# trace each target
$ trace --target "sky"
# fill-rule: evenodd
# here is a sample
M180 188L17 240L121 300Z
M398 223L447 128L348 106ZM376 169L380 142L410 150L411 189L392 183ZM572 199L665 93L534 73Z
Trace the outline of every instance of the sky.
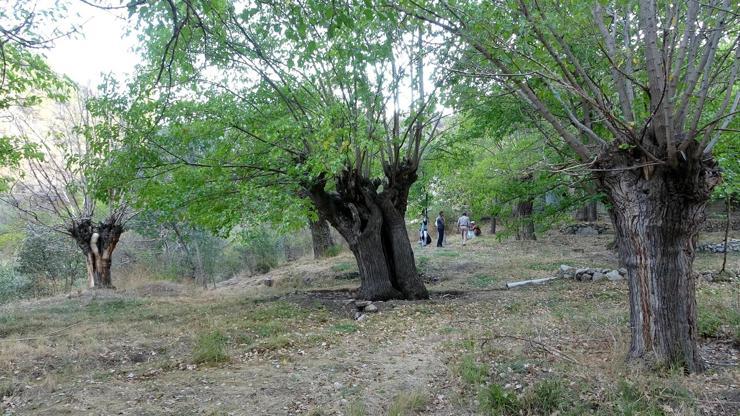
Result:
M69 17L75 24L81 25L79 33L74 36L57 40L52 48L44 52L49 64L55 71L66 75L83 87L88 87L95 89L102 79L101 74L111 72L119 79L132 72L139 59L132 49L136 42L134 38L125 34L129 22L125 19L126 11L108 11L96 9L79 2L73 2L70 8L70 15L80 15Z

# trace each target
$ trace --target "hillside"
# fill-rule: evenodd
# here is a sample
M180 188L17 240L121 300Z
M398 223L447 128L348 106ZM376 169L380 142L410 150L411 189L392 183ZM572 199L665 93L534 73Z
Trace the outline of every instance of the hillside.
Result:
M580 267L617 268L615 255L605 248L614 235L576 236L553 231L536 241L501 241L491 236L479 237L463 248L451 243L445 249L415 247L417 262L432 292L432 300L376 302L377 311L355 321L358 306L350 301L357 283L353 258L347 252L325 261L299 260L265 275L232 279L208 290L167 282L128 282L123 289L10 304L0 309L0 393L4 414L267 415L316 415L615 414L739 414L740 408L738 357L740 322L738 283L698 282L700 345L708 366L707 372L686 377L670 369L653 372L623 363L629 342L627 288L623 280L590 282L561 279L543 285L504 290L504 282L550 276L563 264ZM698 253L695 271L716 270L721 262L721 254ZM728 259L729 269L740 269L740 256L736 251ZM720 241L720 233L706 233L701 241Z

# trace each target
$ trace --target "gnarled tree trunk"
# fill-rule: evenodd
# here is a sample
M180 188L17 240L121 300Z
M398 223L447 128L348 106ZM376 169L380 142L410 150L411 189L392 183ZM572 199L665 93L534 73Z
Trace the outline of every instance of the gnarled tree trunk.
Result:
M334 244L331 234L331 230L329 224L324 217L320 214L318 219L316 220L309 219L309 226L311 234L314 257L317 259L326 257L329 250Z
M514 215L517 226L516 240L536 240L534 225L534 223L531 217L533 212L533 200L518 201L513 210Z
M380 194L376 192L380 184L378 181L371 181L354 171L344 171L338 179L336 192L327 192L322 185L314 186L309 190L309 194L316 207L322 214L346 240L357 261L361 280L360 298L372 300L385 300L394 298L411 299L427 298L428 294L419 276L414 262L413 251L406 231L404 217L408 190L402 187L388 186Z
M113 288L111 277L112 254L123 232L123 226L109 220L102 222L95 223L89 219L84 219L79 221L75 221L68 230L75 240L85 256L88 275L88 288Z
M667 166L648 169L629 169L635 162L623 156L613 156L603 166L611 170L598 176L612 206L612 215L616 229L620 259L628 271L630 299L630 324L632 335L629 357L644 359L660 366L681 366L690 372L701 371L702 364L697 345L697 314L695 292L695 280L692 275L692 266L695 254L696 237L700 226L704 219L704 207L719 177L711 160L692 160L685 163L694 165L673 169Z

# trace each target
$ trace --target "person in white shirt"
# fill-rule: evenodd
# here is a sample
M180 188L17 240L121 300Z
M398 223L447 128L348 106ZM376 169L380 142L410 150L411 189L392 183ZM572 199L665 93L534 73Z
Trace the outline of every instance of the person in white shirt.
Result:
M467 214L467 212L463 212L462 216L458 220L457 224L458 230L461 234L462 238L462 245L465 246L467 239L467 234L470 227L470 219Z

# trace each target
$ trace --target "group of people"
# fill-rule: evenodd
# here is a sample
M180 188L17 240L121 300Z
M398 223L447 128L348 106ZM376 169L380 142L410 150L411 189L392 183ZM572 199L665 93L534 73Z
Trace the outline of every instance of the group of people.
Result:
M457 228L462 240L462 245L465 246L467 241L470 239L481 235L481 228L474 222L476 221L471 221L466 211L457 219ZM437 230L437 247L443 247L446 224L446 220L444 216L444 211L440 211L439 214L435 220L435 226ZM426 211L422 214L422 218L420 230L420 243L422 247L431 244L432 239L428 232L428 218Z

